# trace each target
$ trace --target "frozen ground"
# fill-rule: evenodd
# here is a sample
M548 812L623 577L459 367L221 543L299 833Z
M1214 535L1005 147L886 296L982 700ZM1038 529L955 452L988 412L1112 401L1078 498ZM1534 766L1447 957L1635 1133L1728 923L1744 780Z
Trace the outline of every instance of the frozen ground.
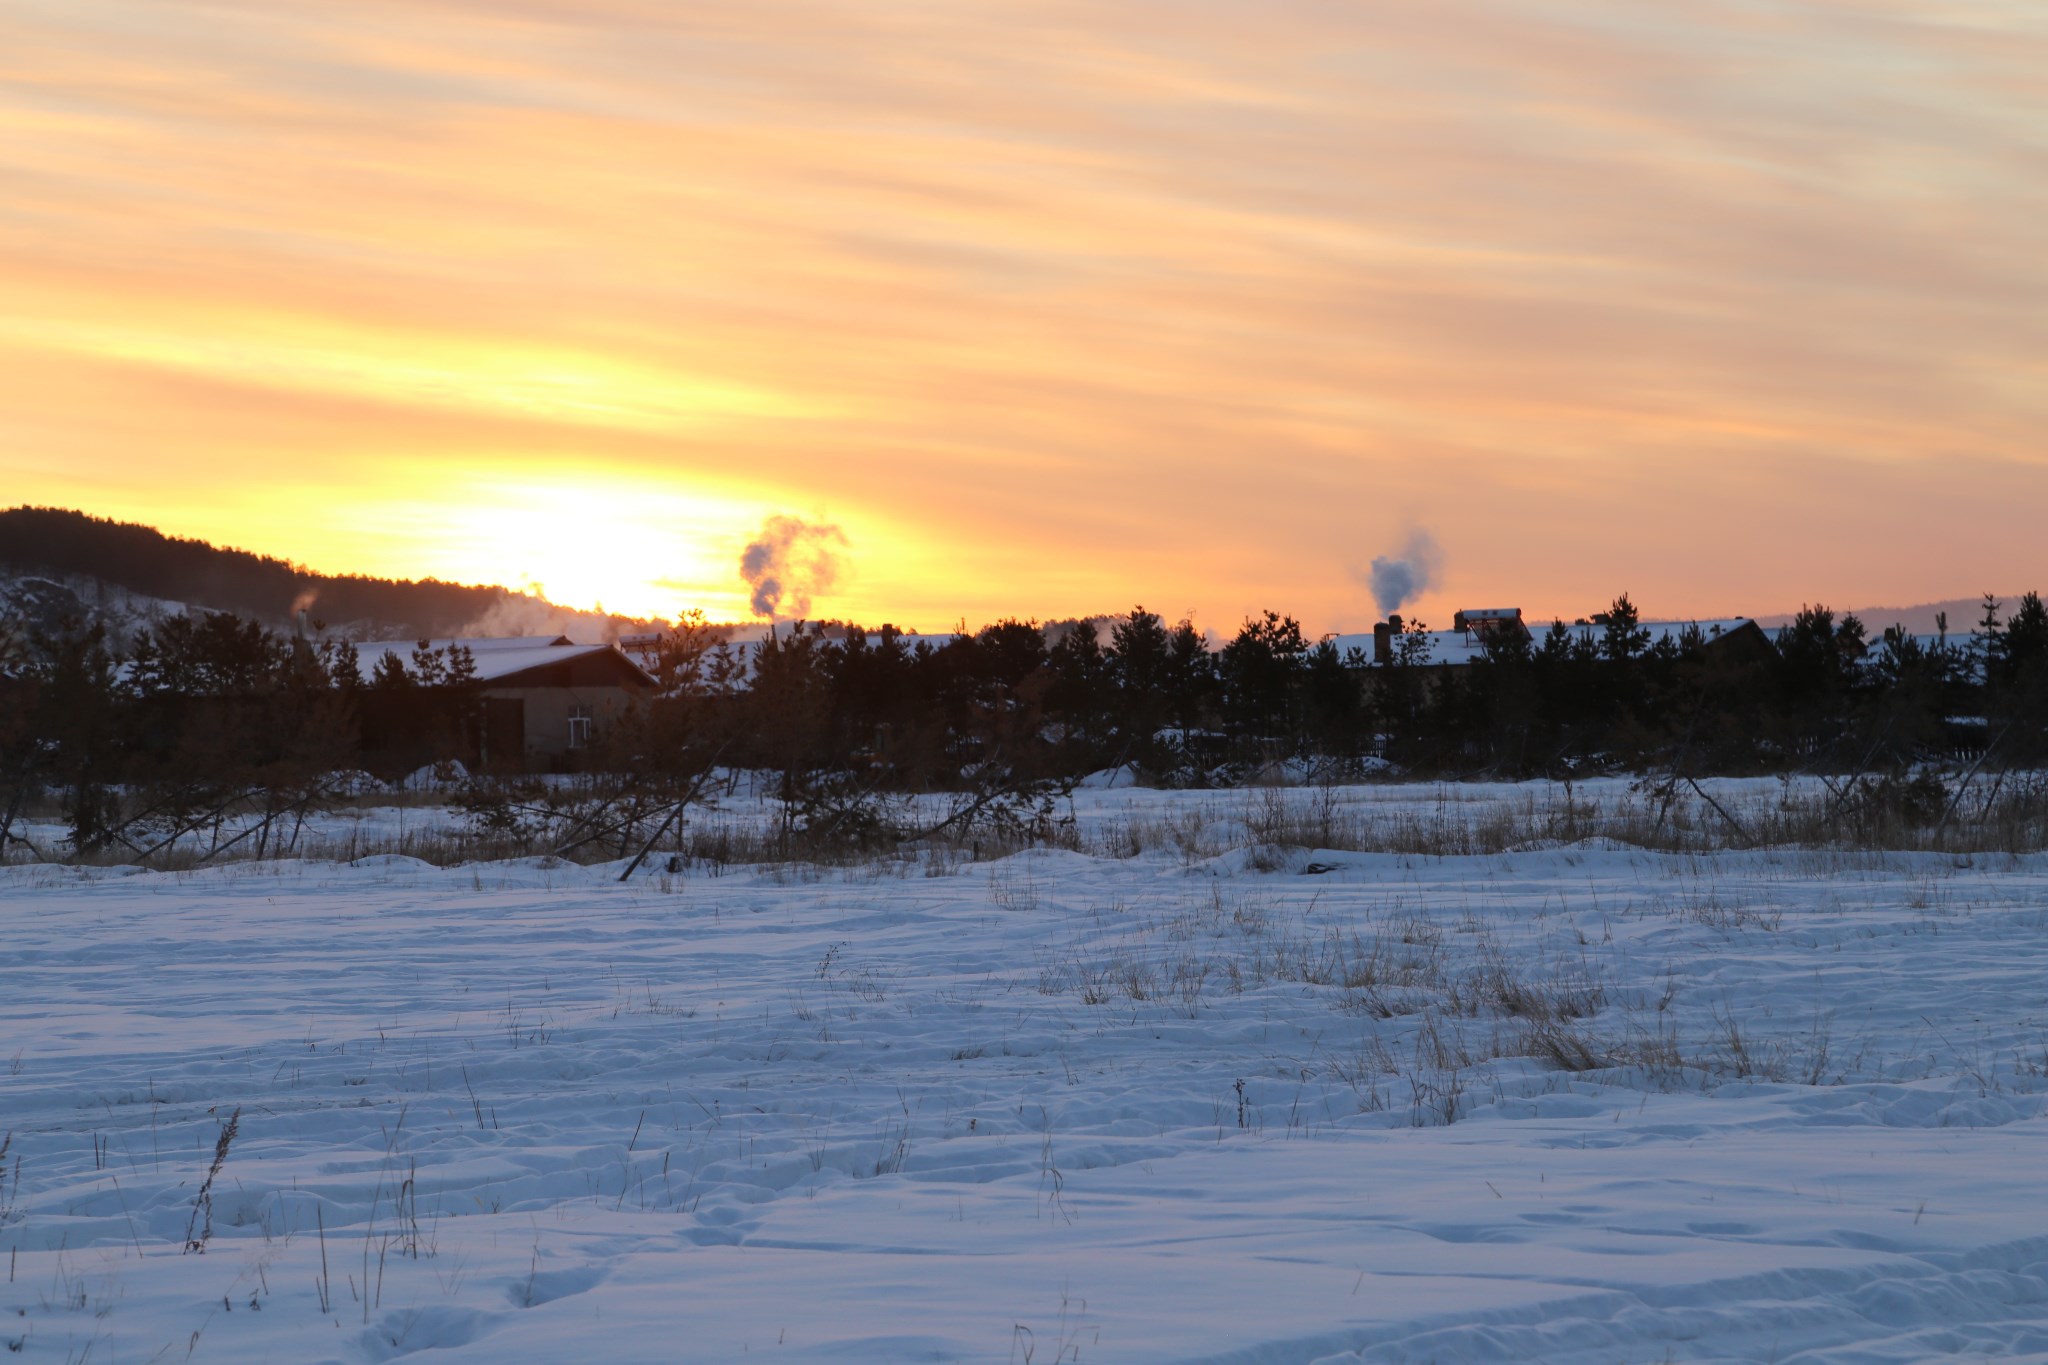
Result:
M1192 791L1134 788L1121 770L1096 774L1069 798L1054 803L1053 814L1071 823L1071 840L1082 850L1119 857L1169 847L1191 861L1243 847L1277 819L1297 835L1320 823L1353 846L1398 851L1487 851L1526 845L1544 836L1638 832L1649 827L1659 802L1628 777L1597 777L1566 786L1555 782L1366 783L1357 785L1233 788ZM422 768L393 792L362 773L363 800L316 812L294 829L281 822L275 838L301 856L346 862L370 853L422 854L437 864L459 859L465 820L450 802L450 787ZM1692 832L1686 843L1727 844L1729 827L1703 796L1755 831L1798 801L1832 802L1835 792L1813 777L1705 779L1697 796L1685 788L1665 811L1668 833ZM774 775L724 770L705 805L693 806L687 823L695 836L724 831L756 843L780 825ZM16 821L10 855L16 861L63 861L69 829L52 810ZM196 855L218 840L237 858L248 857L257 845L234 838L255 822L244 815L179 839L175 849ZM933 795L906 799L890 812L912 827L938 822L958 799ZM559 776L543 780L567 792L589 779Z
M239 864L188 874L0 868L0 1133L12 1133L0 1195L0 1340L25 1361L669 1361L1900 1361L2048 1357L2048 859L1790 853L1665 857L1596 842L1460 858L1233 849L1222 807L1201 835L1119 858L1040 850L997 862L644 875L534 862L438 870L406 859ZM1214 797L1100 792L1090 818L1159 823ZM208 1199L199 1199L226 1120L240 1118Z

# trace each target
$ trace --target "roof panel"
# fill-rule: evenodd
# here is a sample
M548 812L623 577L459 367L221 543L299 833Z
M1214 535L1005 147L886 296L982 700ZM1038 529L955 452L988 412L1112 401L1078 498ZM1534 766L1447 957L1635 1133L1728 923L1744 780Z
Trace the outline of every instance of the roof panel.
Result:
M468 649L474 661L477 681L488 682L532 669L594 654L617 653L636 669L640 667L610 644L573 644L565 636L504 637L435 639L424 642L432 650L460 646ZM371 681L384 656L395 654L410 667L411 655L421 642L417 641L373 641L356 643L360 676L365 683Z

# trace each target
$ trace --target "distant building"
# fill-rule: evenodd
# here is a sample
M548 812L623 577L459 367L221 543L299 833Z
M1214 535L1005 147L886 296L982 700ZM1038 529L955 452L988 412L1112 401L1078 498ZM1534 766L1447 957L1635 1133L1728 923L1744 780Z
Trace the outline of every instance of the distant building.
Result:
M367 686L390 654L410 667L414 650L421 645L440 652L466 648L475 664L474 682L483 705L477 755L484 763L533 768L560 766L578 751L591 747L628 707L653 695L656 679L613 644L575 644L565 636L362 642L356 645L360 676Z
M1539 647L1551 626L1539 625L1532 631L1518 608L1464 609L1453 614L1454 629L1422 633L1428 647L1423 664L1461 668L1485 657L1489 641L1516 633ZM1646 648L1668 639L1677 644L1693 628L1698 628L1709 652L1740 660L1758 660L1775 656L1775 645L1751 617L1697 621L1643 621L1638 627L1647 634ZM1369 662L1383 665L1393 662L1405 624L1399 615L1375 625L1372 635L1338 635L1331 638L1341 656L1355 649ZM1598 645L1606 632L1604 617L1563 624L1572 637Z

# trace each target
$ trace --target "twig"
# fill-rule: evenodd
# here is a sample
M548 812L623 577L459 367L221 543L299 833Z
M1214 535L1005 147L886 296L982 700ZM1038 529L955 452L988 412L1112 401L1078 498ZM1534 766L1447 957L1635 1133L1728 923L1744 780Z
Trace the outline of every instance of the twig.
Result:
M1686 780L1692 787L1751 847L1757 842L1731 813L1702 788L1696 779L1688 776Z
M185 1251L189 1253L204 1253L212 1232L212 1210L211 1189L228 1156L231 1145L238 1131L240 1109L238 1105L218 1134L215 1153L208 1172L195 1199L192 1215L189 1219Z
M682 814L689 802L687 797L673 806L660 824L616 880L626 882L642 864L655 846Z
M485 1128L481 1106L473 1087L469 1080L465 1066L460 1069L472 1104L479 1130Z
M331 1281L329 1271L327 1248L324 1232L324 1217L320 1205L316 1202L316 1226L318 1230L322 1270L318 1287L322 1313L326 1314L332 1312Z
M1941 820L1935 828L1934 838L1938 841L1953 817L1965 792L1985 762L1996 749L2012 728L2013 722L2009 721L1979 755L1958 785Z

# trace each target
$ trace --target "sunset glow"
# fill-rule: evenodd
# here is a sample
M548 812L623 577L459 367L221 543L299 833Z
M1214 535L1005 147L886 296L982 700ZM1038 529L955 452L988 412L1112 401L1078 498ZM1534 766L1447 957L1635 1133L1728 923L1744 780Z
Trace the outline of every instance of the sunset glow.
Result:
M495 582L634 614L746 616L739 552L768 515L812 516L845 529L848 571L819 612L920 626L1122 610L1135 602L1221 626L1270 605L1319 630L1364 628L1376 615L1360 574L1419 528L1444 547L1443 577L1415 609L1435 621L1468 604L1577 614L1626 589L1653 614L1707 616L2041 587L2038 521L2048 504L2047 10L1998 0L1633 4L1604 0L1259 5L770 0L386 0L312 9L239 0L26 0L0 17L0 502L71 506L340 571Z

